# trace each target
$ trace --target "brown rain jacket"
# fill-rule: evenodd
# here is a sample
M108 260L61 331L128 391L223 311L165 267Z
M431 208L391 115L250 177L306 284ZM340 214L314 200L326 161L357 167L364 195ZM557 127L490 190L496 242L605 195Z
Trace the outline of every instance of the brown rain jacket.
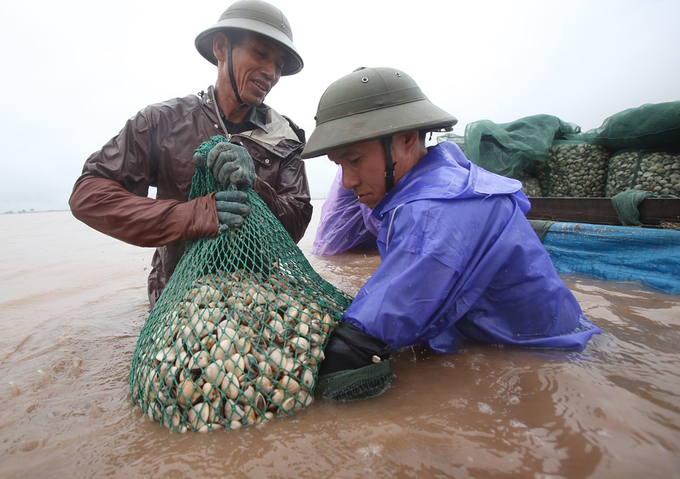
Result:
M183 253L186 240L217 236L219 225L213 194L187 202L194 172L193 151L214 135L229 136L219 114L212 85L206 93L173 99L146 107L128 121L120 133L86 161L81 177L76 181L69 203L74 216L94 229L128 243L145 247L156 247L148 282L148 291L151 307L155 304ZM287 119L266 106L267 110L267 133L260 128L230 137L246 147L253 158L257 177L254 188L296 242L302 238L312 216L309 187L304 164L299 156L305 145L304 132ZM157 199L147 198L150 185L157 188Z

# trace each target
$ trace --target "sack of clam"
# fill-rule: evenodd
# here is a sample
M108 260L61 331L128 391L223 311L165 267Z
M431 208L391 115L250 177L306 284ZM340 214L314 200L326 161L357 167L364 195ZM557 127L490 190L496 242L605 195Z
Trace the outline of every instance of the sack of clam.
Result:
M616 152L610 161L606 189L606 196L614 196L619 193L630 189L646 191L660 195L680 196L680 149L667 150L623 150Z
M316 379L328 337L352 298L321 278L314 270L280 223L254 191L247 190L251 211L243 226L214 238L207 238L187 243L186 250L168 284L141 330L132 361L129 382L133 402L152 420L179 432L195 431L200 432L239 428L291 415L313 403ZM197 166L190 199L215 191L217 184L208 169ZM206 153L221 138L216 137L199 147Z
M605 193L608 166L613 150L597 145L576 141L556 140L548 152L547 160L536 167L536 176L546 197L602 197Z

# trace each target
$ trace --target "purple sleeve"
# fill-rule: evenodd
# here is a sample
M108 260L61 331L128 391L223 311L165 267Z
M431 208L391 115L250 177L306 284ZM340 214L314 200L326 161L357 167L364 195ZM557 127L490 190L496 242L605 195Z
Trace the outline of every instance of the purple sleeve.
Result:
M320 255L331 255L343 252L356 247L374 247L380 224L378 220L371 215L372 210L359 203L352 190L345 189L341 182L341 171L339 168L321 211L321 217L313 246L312 253Z

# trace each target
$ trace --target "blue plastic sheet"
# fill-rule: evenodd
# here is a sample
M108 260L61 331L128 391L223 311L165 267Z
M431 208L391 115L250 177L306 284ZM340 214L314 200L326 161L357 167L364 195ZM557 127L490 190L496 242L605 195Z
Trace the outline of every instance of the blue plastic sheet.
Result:
M542 241L559 274L582 274L613 281L633 281L669 294L680 294L680 231L632 227L582 224L584 223L547 223L547 229L542 235ZM539 223L547 222L531 221L536 230L540 229Z

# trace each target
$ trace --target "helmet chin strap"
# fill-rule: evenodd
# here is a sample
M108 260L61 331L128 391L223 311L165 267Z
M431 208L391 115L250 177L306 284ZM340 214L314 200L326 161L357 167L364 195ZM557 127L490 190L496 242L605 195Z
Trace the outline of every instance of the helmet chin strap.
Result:
M228 72L230 80L231 85L237 101L240 105L246 107L248 106L241 98L238 92L236 85L235 77L233 72L232 51L232 45L233 43L231 38L228 38L228 50L227 54L228 68Z
M381 139L385 153L385 170L386 190L387 194L394 186L394 178L395 176L393 159L392 158L391 150L392 136Z

